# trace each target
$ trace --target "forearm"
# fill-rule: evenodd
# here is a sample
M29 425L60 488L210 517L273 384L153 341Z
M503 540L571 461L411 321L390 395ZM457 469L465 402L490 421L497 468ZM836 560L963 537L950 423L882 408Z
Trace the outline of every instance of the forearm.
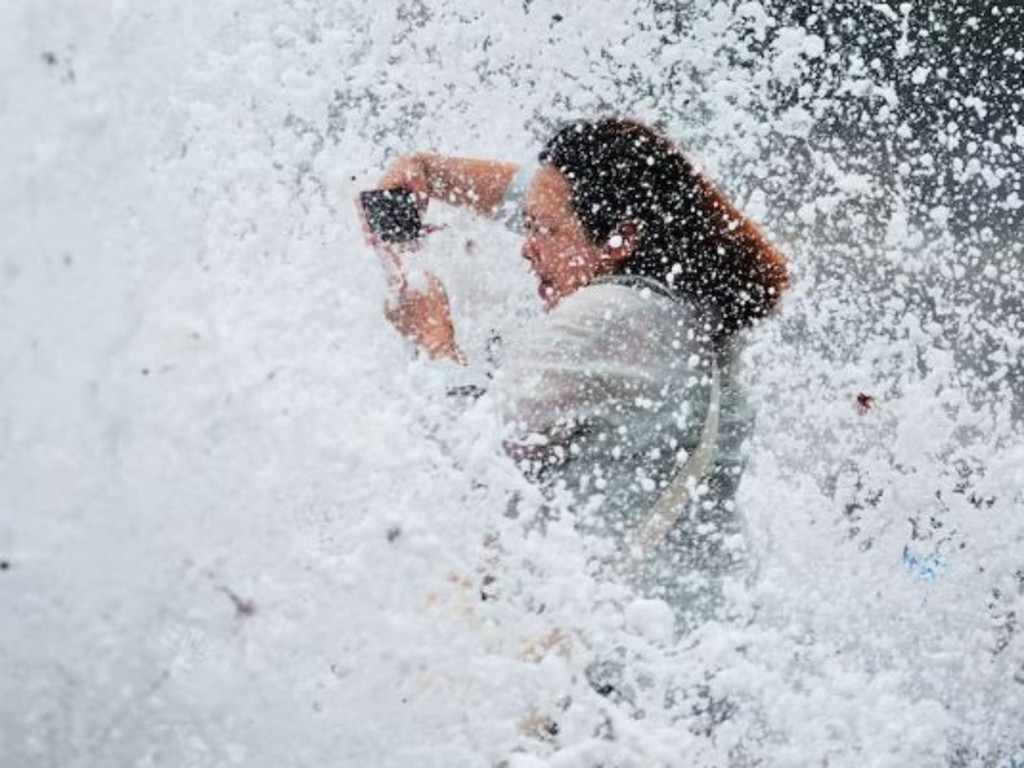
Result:
M485 216L492 216L501 204L507 189L517 170L516 163L470 158L454 157L424 152L412 155L411 159L420 166L426 179L429 197L456 206L469 208Z
M385 305L385 315L392 325L432 358L448 358L458 363L464 363L465 359L456 341L448 300L443 286L436 276L427 273L425 286L414 287L403 281L397 292Z
M454 329L448 330L440 328L429 330L422 334L414 337L413 341L433 359L449 359L460 364L466 364L466 359L454 337Z

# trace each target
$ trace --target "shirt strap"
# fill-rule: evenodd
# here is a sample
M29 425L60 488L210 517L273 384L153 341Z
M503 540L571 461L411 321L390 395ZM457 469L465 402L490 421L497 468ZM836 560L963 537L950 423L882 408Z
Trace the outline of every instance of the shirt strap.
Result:
M701 481L705 477L713 462L717 449L721 402L720 372L717 364L712 358L709 407L698 445L677 470L675 475L644 519L629 536L625 553L627 572L636 574L651 557L656 549L688 508Z
M629 536L624 554L627 573L637 574L689 506L702 479L707 475L716 455L718 444L721 402L721 375L716 353L712 349L710 363L710 388L708 409L698 444L684 462L678 465L674 476L645 517ZM608 283L624 285L639 289L645 289L675 301L680 301L667 286L646 275L617 274L597 277L592 283Z

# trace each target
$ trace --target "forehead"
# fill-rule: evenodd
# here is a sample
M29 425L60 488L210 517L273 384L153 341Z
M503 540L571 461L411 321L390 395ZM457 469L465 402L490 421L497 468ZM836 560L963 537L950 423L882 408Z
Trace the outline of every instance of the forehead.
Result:
M545 164L540 166L534 174L524 198L524 209L527 214L535 216L563 216L572 212L570 203L571 185L565 176L551 165Z

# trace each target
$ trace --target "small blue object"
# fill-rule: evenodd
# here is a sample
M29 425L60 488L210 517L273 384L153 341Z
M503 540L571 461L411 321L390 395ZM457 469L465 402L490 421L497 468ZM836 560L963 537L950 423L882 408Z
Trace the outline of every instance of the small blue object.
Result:
M1020 754L1012 755L1005 763L1000 764L1000 768L1024 768L1024 755Z
M902 559L904 568L909 572L915 575L923 581L932 582L938 574L945 569L946 564L944 559L937 550L927 555L918 555L910 550L909 545L904 546ZM1019 766L1015 765L1008 766L1008 768L1024 768L1024 764Z

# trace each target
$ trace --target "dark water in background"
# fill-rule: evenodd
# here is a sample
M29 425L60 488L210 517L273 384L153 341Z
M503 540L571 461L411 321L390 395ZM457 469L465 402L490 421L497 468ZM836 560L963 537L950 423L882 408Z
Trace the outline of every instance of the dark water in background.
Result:
M865 281L877 298L894 292L944 325L943 342L954 348L979 396L1009 399L1016 418L1024 418L1024 355L1012 340L1024 337L1024 5L1005 2L868 3L842 1L773 3L780 19L814 32L826 41L826 54L814 64L809 83L830 97L829 115L817 121L801 151L841 152L851 168L868 172L880 192L865 204L868 214L861 227L843 234L840 241L852 245L825 269L839 276L853 271L848 260L859 257L857 242L875 247L896 207L905 205L911 222L921 236L918 244L902 243L906 251L920 250L925 265L914 285L893 286L886 268ZM891 92L884 98L863 93L836 96L837 86L855 70ZM795 91L777 101L780 107L802 100ZM960 312L940 311L939 305L955 305Z

